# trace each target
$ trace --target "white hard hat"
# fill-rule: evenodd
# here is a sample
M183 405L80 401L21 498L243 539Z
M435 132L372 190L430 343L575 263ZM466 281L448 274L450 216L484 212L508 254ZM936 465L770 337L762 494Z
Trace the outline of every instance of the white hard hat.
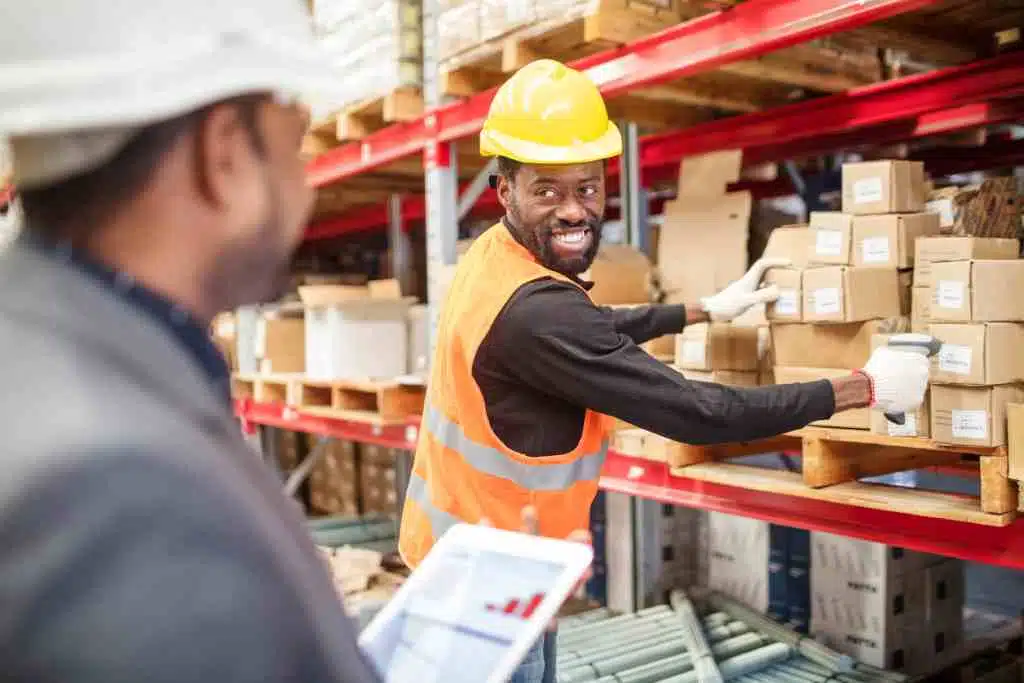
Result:
M81 167L101 156L100 163L114 154L135 128L189 112L222 99L246 93L267 91L285 96L332 101L337 83L313 40L312 23L302 0L34 0L27 2L4 2L0 31L0 137L11 137L17 177L26 174L20 150L30 146L37 158L41 147L68 148L69 139L61 134L73 133L79 162L64 159L64 166ZM83 168L64 168L65 174Z

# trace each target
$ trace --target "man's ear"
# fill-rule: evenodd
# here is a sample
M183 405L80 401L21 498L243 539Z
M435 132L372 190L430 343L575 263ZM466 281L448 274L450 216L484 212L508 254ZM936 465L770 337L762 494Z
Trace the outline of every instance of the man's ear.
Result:
M495 175L496 183L496 190L499 201L503 208L507 211L511 202L511 198L512 186L508 179L503 175Z

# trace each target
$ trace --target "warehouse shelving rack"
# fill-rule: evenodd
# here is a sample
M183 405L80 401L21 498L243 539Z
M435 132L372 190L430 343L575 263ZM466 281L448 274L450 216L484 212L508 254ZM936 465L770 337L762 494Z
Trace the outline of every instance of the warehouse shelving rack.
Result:
M747 164L824 154L864 142L883 144L1024 120L1024 53L1013 53L858 88L848 92L697 125L678 131L629 139L623 160L609 165L609 174L625 188L626 220L636 225L640 219L638 192L660 178L673 176L682 157L721 149L742 148ZM425 194L393 197L386 205L360 209L310 225L306 236L313 241L387 227L396 239L411 223L425 220L428 258L428 304L437 302L437 272L455 261L456 224L472 205L493 209L495 198L486 188L487 167L472 181L459 184L456 145L480 131L493 90L454 102L443 102L437 79L436 0L424 0L425 115L411 122L396 124L311 159L307 167L309 182L319 188L373 172L391 163L420 157L423 161ZM750 0L573 64L590 74L607 97L622 94L845 31L937 4L937 0ZM1024 518L1007 527L987 527L806 499L672 476L665 465L610 453L601 483L603 489L644 499L749 516L800 528L828 531L918 550L1024 570ZM405 449L414 447L418 424L380 426L305 414L287 406L239 401L237 411L244 425L293 430ZM991 166L1024 164L1024 141L1002 139L980 151ZM970 170L978 161L966 154L950 154L925 161L945 170ZM0 206L12 197L11 188L0 188ZM629 234L641 234L633 224Z
M865 143L886 144L1024 120L1024 53L1012 53L862 87L847 92L697 125L678 131L637 137L635 127L627 126L624 156L609 165L610 181L620 183L628 232L638 246L643 188L675 174L682 157L718 150L743 148L745 164L754 164L825 154ZM314 158L307 167L311 183L320 187L373 171L400 159L422 155L426 193L392 198L386 206L360 209L310 225L306 238L316 240L386 227L395 238L416 221L425 220L428 258L428 304L436 301L436 276L443 266L454 263L458 221L472 209L494 210L497 200L484 181L493 168L485 167L474 180L459 184L456 143L480 131L493 90L456 102L442 102L437 83L436 30L437 2L424 2L425 115L415 121L394 125ZM673 476L666 465L611 452L600 483L603 489L638 499L718 511L806 529L819 530L984 563L1024 569L1024 518L1004 527L989 527L853 506ZM937 3L926 0L749 0L744 3L677 26L624 47L578 61L573 65L587 71L607 96L613 96L878 21ZM238 409L243 422L368 442L410 451L415 445L418 423L381 427L304 414L290 407L242 402ZM979 150L987 167L1020 164L1024 157L1024 141L998 140ZM925 157L926 164L947 173L972 170L979 160L967 152ZM640 528L651 507L634 507L635 559L654 551Z
M666 464L624 455L610 451L600 483L603 490L657 502L751 517L791 527L828 532L950 557L1024 570L1024 516L1007 526L989 526L931 518L770 492L749 490L745 488L673 475ZM418 420L383 427L305 413L281 404L260 404L244 401L237 404L237 413L243 423L311 433L370 443L403 450L413 450L418 434Z

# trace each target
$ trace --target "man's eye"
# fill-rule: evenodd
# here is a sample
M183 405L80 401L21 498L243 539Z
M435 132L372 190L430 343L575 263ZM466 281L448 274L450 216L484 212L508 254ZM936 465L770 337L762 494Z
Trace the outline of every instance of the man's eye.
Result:
M549 199L557 196L556 190L549 188L543 188L537 191L538 196Z
M598 191L596 187L592 186L583 186L580 191L582 195L588 197L596 195Z

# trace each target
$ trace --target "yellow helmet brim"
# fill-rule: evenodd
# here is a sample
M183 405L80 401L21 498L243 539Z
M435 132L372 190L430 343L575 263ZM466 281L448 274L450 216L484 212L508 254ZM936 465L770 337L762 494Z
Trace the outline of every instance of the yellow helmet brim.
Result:
M609 121L605 132L599 137L590 141L577 141L568 146L551 146L510 136L487 127L480 133L480 154L485 157L498 156L506 157L521 163L543 165L580 164L619 156L622 152L622 136L614 122Z

